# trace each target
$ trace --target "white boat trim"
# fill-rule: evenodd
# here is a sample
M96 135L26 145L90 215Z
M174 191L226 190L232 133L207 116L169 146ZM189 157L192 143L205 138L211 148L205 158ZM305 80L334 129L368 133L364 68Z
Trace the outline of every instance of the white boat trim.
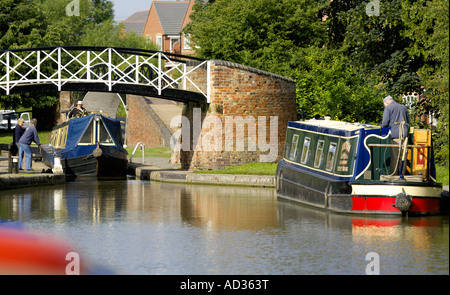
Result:
M356 184L352 184L352 195L367 196L394 196L400 193L404 190L406 194L410 195L414 197L433 198L441 198L442 188L438 187L424 186L415 186L393 185L382 185L384 184L376 185Z

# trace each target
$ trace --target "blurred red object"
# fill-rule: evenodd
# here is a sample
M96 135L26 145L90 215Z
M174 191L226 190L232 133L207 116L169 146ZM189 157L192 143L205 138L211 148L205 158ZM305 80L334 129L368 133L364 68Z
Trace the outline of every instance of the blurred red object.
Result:
M74 258L77 258L76 250L69 245L53 238L35 233L19 228L0 227L0 274L9 274L14 275L19 274L52 275L83 274L81 268L79 258L76 262Z

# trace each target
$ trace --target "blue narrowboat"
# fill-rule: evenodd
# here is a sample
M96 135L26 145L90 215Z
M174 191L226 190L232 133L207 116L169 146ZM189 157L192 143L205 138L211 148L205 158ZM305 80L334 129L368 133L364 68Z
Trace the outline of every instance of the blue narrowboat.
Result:
M436 176L430 130L410 128L407 144L400 146L391 145L390 129L374 125L319 119L304 121L293 121L288 123L284 156L278 163L276 174L277 195L281 199L285 199L318 208L341 213L410 215L439 214L443 211L442 184L436 182ZM406 165L406 173L398 175L391 174L390 159L391 148L401 148L402 164Z
M59 158L63 171L68 177L87 176L109 177L122 176L126 176L128 161L128 152L123 148L122 141L122 135L120 121L100 114L91 114L86 116L71 119L71 120L53 128L50 147L44 147L50 160L46 159L46 163L50 162L51 168L55 163L55 158Z

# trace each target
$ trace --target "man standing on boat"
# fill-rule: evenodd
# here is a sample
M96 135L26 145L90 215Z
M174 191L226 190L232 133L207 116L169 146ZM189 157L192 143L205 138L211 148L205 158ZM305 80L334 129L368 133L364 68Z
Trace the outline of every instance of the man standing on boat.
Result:
M39 147L41 145L39 139L36 127L37 125L37 121L34 117L30 122L30 126L26 129L24 133L21 137L19 141L19 170L22 170L23 160L23 154L25 154L26 162L26 171L32 171L32 152L30 146L33 140Z
M391 174L398 175L400 170L400 165L402 152L403 152L402 148L407 140L409 125L410 127L410 120L408 110L405 106L395 102L391 96L386 96L383 101L385 107L382 122L382 127L390 127L391 131L391 143L398 146L391 148L391 159L390 163L391 169ZM403 165L401 175L404 175L406 165Z
M77 117L82 114L83 114L86 109L83 107L83 103L82 101L78 101L77 104L77 106L71 110L68 116L69 119Z

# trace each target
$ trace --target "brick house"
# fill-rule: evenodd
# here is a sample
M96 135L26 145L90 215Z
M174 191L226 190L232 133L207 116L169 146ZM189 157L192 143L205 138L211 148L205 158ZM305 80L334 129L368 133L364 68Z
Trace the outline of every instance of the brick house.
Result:
M138 35L143 35L143 33L147 19L149 14L149 10L141 10L143 11L138 11L136 12L132 15L122 22L126 33L133 31Z
M188 1L153 1L145 24L144 29L142 34L154 42L159 46L159 50L178 54L189 55L194 53L189 43L189 38L181 33L183 29L190 21L189 17L192 12L192 7L194 4L194 0L190 0Z

